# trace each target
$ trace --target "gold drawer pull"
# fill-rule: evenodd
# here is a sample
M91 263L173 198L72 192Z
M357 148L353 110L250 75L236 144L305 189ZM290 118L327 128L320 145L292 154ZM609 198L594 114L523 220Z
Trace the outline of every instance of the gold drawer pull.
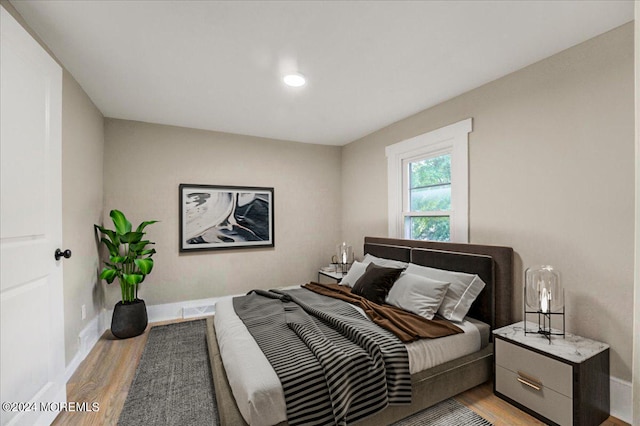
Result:
M530 387L536 390L536 391L540 391L542 389L538 386L533 384L526 380L519 377L516 379L521 383Z
M536 390L536 391L540 391L543 385L537 380L519 371L517 372L519 377L517 377L518 382L519 382Z

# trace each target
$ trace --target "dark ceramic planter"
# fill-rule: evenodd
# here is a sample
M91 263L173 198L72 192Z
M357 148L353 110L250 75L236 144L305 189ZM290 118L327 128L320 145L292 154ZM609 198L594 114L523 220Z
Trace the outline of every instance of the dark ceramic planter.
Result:
M122 339L138 336L144 332L148 324L148 320L145 302L141 299L135 299L133 302L124 304L120 300L115 306L112 318L111 329L112 334L116 337Z

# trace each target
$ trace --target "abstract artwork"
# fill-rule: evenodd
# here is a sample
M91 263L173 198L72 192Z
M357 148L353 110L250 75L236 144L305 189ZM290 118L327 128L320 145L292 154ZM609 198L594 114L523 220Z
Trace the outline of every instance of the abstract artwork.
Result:
M180 211L180 251L231 249L267 247L274 247L274 188L206 185L180 184L179 189Z

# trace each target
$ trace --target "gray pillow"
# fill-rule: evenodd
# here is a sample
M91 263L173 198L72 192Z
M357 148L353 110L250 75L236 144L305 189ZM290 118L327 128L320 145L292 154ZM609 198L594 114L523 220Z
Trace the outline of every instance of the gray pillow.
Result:
M403 273L389 291L386 301L387 303L418 315L430 320L433 318L442 303L450 283L448 282L440 281L409 273Z
M358 279L364 274L366 270L367 264L362 263L357 261L354 261L350 268L348 272L342 279L340 283L341 285L345 285L351 287L355 284Z
M380 266L396 268L407 269L408 263L396 260L381 258L374 256L370 254L366 254L364 258L362 263L368 264L369 263L373 263Z
M449 271L412 264L408 265L406 272L414 274L440 281L450 282L450 283L442 303L438 309L438 313L443 317L451 321L459 322L463 320L470 308L472 304L485 286L485 284L478 275Z

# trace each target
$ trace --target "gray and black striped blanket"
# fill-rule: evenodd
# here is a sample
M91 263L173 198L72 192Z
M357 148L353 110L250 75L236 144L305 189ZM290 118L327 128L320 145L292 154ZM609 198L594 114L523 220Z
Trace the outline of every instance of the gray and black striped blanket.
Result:
M236 313L243 321L273 367L282 384L287 408L287 417L289 425L346 425L376 413L390 404L409 404L411 400L411 381L406 348L397 337L363 317L353 306L343 301L320 295L305 289L296 289L284 291L270 291L256 290L245 296L234 298L233 303Z

